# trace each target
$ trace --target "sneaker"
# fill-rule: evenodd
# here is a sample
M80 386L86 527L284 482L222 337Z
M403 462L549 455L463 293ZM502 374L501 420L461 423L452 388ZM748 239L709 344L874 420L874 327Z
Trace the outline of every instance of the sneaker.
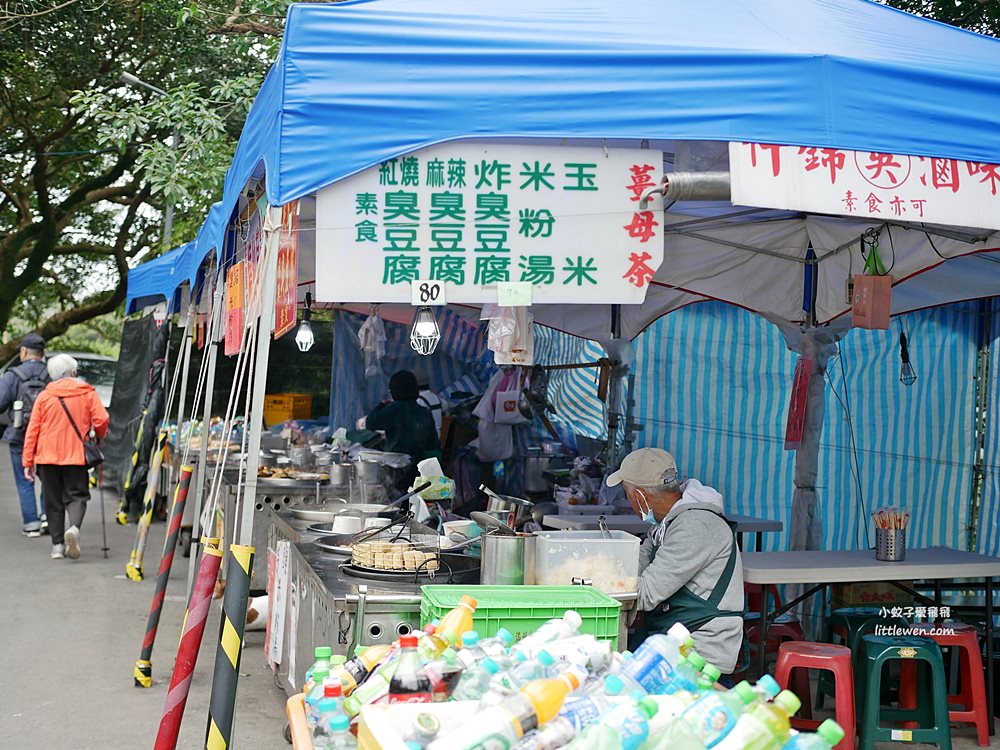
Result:
M42 517L40 524L40 533L44 535L49 535L49 526L46 518Z
M33 525L33 527L23 527L22 531L23 535L29 538L36 538L41 536L41 531L38 525Z
M64 554L64 549L65 549L63 544L57 544L52 546L51 557L53 559L63 559L65 555Z
M80 548L79 539L80 533L78 527L72 526L65 531L66 556L70 559L78 559L80 555Z

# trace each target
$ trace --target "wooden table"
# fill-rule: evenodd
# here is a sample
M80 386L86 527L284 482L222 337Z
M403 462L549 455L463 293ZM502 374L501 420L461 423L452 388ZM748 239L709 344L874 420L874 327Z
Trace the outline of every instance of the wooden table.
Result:
M747 552L742 556L745 582L762 585L799 584L811 585L808 591L776 612L768 613L768 596L761 596L761 644L766 644L767 622L832 583L873 582L890 582L921 600L941 606L940 581L951 579L982 579L985 584L986 685L990 734L994 734L993 647L993 579L1000 576L1000 558L944 547L907 549L905 560L900 562L883 562L875 560L875 550L824 551ZM934 602L897 582L922 579L936 582ZM766 647L759 647L759 670L762 675L765 669Z
M763 532L779 532L784 528L781 521L732 514L727 517L736 523L736 528L740 549L744 549L742 538L743 533L755 533L756 544L755 548L760 551ZM588 514L563 514L543 516L542 525L546 527L565 530L598 530L600 515ZM648 523L630 512L619 515L606 515L605 519L609 529L625 531L643 538L651 527Z

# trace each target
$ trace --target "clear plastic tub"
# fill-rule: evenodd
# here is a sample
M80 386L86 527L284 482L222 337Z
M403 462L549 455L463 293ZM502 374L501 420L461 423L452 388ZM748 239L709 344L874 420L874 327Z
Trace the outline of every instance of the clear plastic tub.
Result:
M605 539L601 531L545 531L537 533L536 550L536 581L538 585L571 585L574 579L589 579L594 587L605 593L631 593L637 591L639 541L637 537L622 531L610 531L611 539Z

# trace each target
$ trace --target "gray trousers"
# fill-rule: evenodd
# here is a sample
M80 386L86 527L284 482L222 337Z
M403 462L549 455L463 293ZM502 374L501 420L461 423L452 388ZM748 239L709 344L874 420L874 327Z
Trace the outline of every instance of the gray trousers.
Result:
M67 514L69 518L69 526L81 527L90 495L88 471L85 466L53 465L37 465L36 470L42 483L47 517L53 545L63 544Z

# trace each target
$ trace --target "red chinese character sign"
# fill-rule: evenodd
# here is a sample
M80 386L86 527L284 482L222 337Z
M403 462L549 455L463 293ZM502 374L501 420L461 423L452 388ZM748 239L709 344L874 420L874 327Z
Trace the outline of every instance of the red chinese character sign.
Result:
M245 261L240 261L232 266L226 271L225 282L225 342L224 351L227 356L235 355L240 351L242 339L243 327L245 268Z
M449 303L496 302L498 282L530 282L532 303L641 303L663 256L663 211L639 208L641 197L661 182L663 155L653 150L461 143L444 144L397 158L328 187L317 194L316 243L316 299L325 302L410 302L413 281L443 281Z
M294 201L280 208L282 218L279 237L276 283L276 301L274 331L274 339L278 338L295 327L297 310L298 254L298 220L299 206L298 201Z
M922 222L980 228L1000 229L1000 169L997 165L948 159L824 148L734 142L729 144L733 204L765 207L908 222Z

